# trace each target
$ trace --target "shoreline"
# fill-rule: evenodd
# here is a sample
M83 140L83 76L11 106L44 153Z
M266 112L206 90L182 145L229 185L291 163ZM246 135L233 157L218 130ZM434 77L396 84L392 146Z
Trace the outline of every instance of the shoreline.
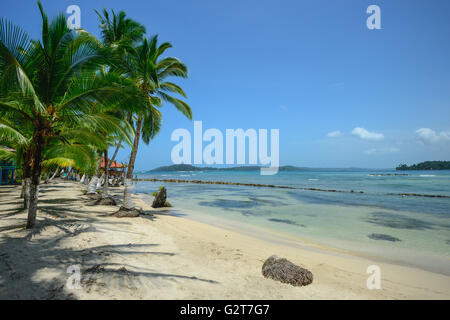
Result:
M304 248L292 247L267 241L238 232L196 221L183 216L170 215L161 210L152 209L140 195L133 195L137 205L152 214L136 218L116 218L109 216L119 207L94 206L81 194L82 186L75 183L58 180L42 187L36 230L28 231L23 228L26 215L20 208L19 193L20 187L0 187L0 192L3 200L0 207L0 298L7 299L450 299L450 277L416 268L401 266L363 258L337 255L330 252L314 251L306 243ZM305 287L294 287L264 278L261 274L262 263L272 254L284 257L314 273L314 283ZM71 264L80 264L82 273L81 290L71 290L66 287L67 276L66 269ZM379 265L382 272L382 290L367 290L367 267L373 264ZM111 194L120 200L121 188L111 188Z
M446 274L443 270L448 270L443 267L431 267L398 258L394 258L380 255L379 253L362 251L359 247L355 246L352 249L348 248L349 242L343 242L348 246L344 249L344 244L340 243L341 247L337 246L332 246L319 239L314 239L307 237L300 236L274 229L257 225L253 225L246 222L214 216L185 209L177 207L178 208L167 208L163 211L173 211L177 214L181 214L186 219L215 227L220 229L232 231L238 233L270 243L283 246L288 246L293 248L344 257L374 261L395 265L417 269L446 276L450 276L449 270ZM423 259L432 259L436 260L443 259L442 256L432 254L424 252L417 253L407 249L401 249L411 254L420 254ZM141 202L141 206L150 206L152 201L146 202L147 195L145 193L135 194Z

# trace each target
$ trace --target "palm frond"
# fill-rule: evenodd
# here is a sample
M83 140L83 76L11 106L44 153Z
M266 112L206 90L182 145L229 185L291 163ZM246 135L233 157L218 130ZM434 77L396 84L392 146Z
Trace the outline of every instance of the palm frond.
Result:
M190 120L192 119L192 111L189 105L183 101L173 97L163 92L159 91L158 94L162 99L170 103L175 106L176 110L177 109Z

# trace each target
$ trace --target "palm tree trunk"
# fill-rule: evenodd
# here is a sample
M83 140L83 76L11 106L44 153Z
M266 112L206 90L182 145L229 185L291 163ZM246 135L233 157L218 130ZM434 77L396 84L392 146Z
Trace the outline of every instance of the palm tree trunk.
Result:
M30 203L30 194L31 182L31 178L26 178L25 183L24 200L24 207L25 209L29 209Z
M132 151L130 157L127 174L127 179L131 179L133 178L133 174L135 162L139 144L141 132L143 118L140 114L138 117L135 134L133 146Z
M119 211L114 214L117 217L135 217L139 216L139 212L136 208L131 196L131 190L134 166L138 149L140 138L143 118L139 114L136 126L134 141L133 146L130 157L127 174L124 183L124 198L122 206Z
M99 179L96 186L96 189L100 189L101 187L104 182L104 178L105 174L103 173Z
M48 181L49 182L53 180L56 176L60 169L59 165L53 174Z
M105 165L105 181L103 187L102 198L108 198L109 196L108 192L109 180L109 168L108 153L108 149L105 149L104 153Z
M131 180L127 179L125 181L124 195L124 199L122 207L128 210L132 210L135 209L135 205L133 200L132 199L131 194L131 190L132 184Z
M25 190L25 177L22 176L21 187L21 191L20 198L24 198Z
M123 205L126 209L130 210L135 209L134 201L132 201L130 189L132 183L134 167L137 153L140 139L142 124L142 117L140 114L138 117L132 151L130 157L127 173L125 182L124 199Z
M114 160L115 161L117 155L120 148L122 144L122 140L120 139L117 146L116 147L115 151L111 159L111 164ZM130 113L127 118L127 122L130 122L132 117L132 113Z
M22 168L22 187L21 196L24 200L24 208L27 209L29 208L30 190L29 191L31 180L30 181L31 173L31 152L32 151L28 150L23 154L24 160Z
M25 191L26 189L26 183L27 179L29 179L31 175L30 165L28 163L24 163L22 167L22 185L21 198L24 198L26 193Z
M122 140L119 140L119 142L113 155L113 157L112 157L110 162L113 163L111 162L115 161L115 159L121 146L122 142Z
M59 165L58 167L55 171L51 178L50 179L51 182L56 176L60 170L60 169Z
M87 189L87 194L96 194L96 190L97 184L99 179L97 175L94 175L90 181L90 182Z
M86 184L88 185L87 190L87 195L95 195L97 194L96 189L97 191L97 185L99 181L99 176L101 165L101 160L100 158L97 164L96 172L89 181L89 179L86 179Z
M33 136L33 159L31 171L30 199L26 229L30 229L34 227L37 213L37 209L39 193L39 188L40 180L42 165L42 161L44 142L44 135L42 129L38 129Z

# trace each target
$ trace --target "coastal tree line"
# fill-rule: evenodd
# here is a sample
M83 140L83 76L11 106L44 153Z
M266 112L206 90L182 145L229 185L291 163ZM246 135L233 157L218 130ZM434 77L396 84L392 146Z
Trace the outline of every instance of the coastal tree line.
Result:
M39 196L39 186L43 177L50 181L62 168L70 168L90 181L90 186L97 185L100 177L100 160L105 158L105 173L121 147L129 146L131 151L126 174L123 206L119 210L121 216L134 216L138 215L130 196L129 184L132 177L140 140L147 144L159 133L162 122L161 106L165 103L171 104L188 118L192 119L191 107L182 99L187 96L180 86L170 81L172 77L187 78L188 72L186 65L180 59L164 55L172 46L169 42L159 43L157 35L148 36L146 29L141 23L127 17L124 11L117 12L104 9L100 12L96 11L99 21L100 37L97 38L84 29L69 29L64 14L60 14L50 20L44 10L42 4L38 2L42 23L40 39L32 39L20 27L5 19L0 19L0 160L13 160L20 169L24 207L28 209L27 228L34 228ZM108 180L106 175L101 197L108 198ZM108 149L115 147L113 156L109 158Z
M395 169L398 170L450 170L450 161L426 161L420 163L411 165L409 166L405 164L401 164Z

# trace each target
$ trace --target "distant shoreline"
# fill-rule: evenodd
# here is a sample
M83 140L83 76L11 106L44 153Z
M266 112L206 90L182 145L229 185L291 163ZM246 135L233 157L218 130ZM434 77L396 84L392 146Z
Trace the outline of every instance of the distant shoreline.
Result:
M439 171L450 170L450 161L427 161L408 166L406 164L402 164L396 168L396 170L401 171L419 170L420 171Z
M249 172L254 171L258 171L264 167L260 166L248 166L226 167L221 168L219 167L201 167L185 164L175 164L177 165L164 166L158 167L154 169L140 171L139 173L168 172L174 172L178 171L182 172L197 171L247 171ZM287 165L285 166L280 166L278 171L305 171L309 172L313 171L328 172L391 172L395 171L395 168L374 169L372 168L352 168L354 167L346 168L320 168L300 167Z

